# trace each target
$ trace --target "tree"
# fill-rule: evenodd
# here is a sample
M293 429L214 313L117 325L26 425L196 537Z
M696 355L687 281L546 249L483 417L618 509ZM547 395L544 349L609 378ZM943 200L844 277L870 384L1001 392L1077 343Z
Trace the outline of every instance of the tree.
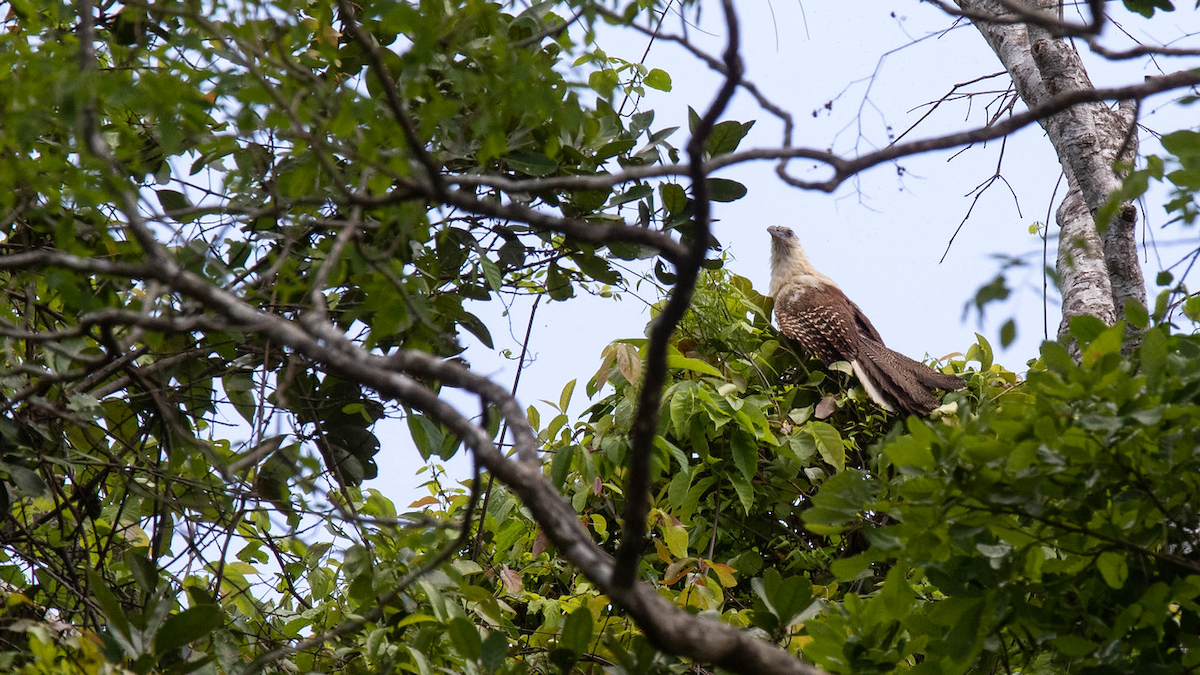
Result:
M1009 394L1016 377L993 364L985 341L948 367L970 371L972 390L948 398L952 426L894 425L835 377L805 362L768 327L768 301L712 261L711 204L743 197L747 187L711 173L749 160L778 159L783 180L827 191L867 168L908 155L1000 137L1037 120L1066 135L1086 104L1139 98L1200 83L1191 70L1108 91L1074 84L1047 96L1011 69L1029 109L978 129L902 143L850 159L794 143L792 124L741 71L738 14L723 2L728 44L718 57L668 34L723 78L710 103L694 115L681 148L650 111L621 103L672 85L669 74L604 53L592 40L602 24L654 33L666 8L645 2L618 12L599 4L411 3L79 3L12 3L0 52L7 78L0 167L12 189L2 196L5 349L0 498L4 500L5 667L20 672L287 672L681 670L686 661L749 673L965 668L999 662L1062 671L1081 665L1193 667L1196 575L1189 562L1195 449L1186 437L1194 341L1167 332L1168 294L1132 360L1121 359L1121 315L1145 328L1150 316L1115 279L1133 272L1105 247L1106 275L1064 275L1065 288L1105 288L1112 315L1091 305L1068 328L1083 350L1079 366L1048 346L1036 378ZM472 313L473 304L523 293L565 303L578 291L613 292L631 284L616 263L641 259L669 289L642 340L613 343L588 393L615 388L573 426L564 413L571 385L547 424L461 357L466 339L491 346L491 328ZM402 418L424 460L469 451L476 469L465 485L436 475L431 496L404 512L363 482L376 476L377 423ZM1039 31L1091 35L1104 15L1082 28L1024 10L962 3L962 11L988 35L1021 27L1057 55L1062 49ZM1174 155L1131 174L1122 198L1166 175L1180 191L1172 207L1191 218L1197 136L1182 132L1166 148ZM738 151L753 122L722 119L737 90L788 122L780 148ZM1060 150L1091 212L1102 215L1118 175L1101 165L1091 187L1072 149ZM1085 462L1036 483L1020 472L1116 447L1119 473ZM1094 610L1107 588L1138 594L1106 604L1114 626L1066 634L1061 627ZM1041 622L1011 612L1069 586L1081 601ZM973 483L963 477L1011 440L1026 453ZM788 174L788 159L820 161L833 173L812 182ZM1027 421L1029 408L1050 411L1064 428ZM1128 251L1129 228L1109 228L1114 250ZM1055 511L1036 511L1048 489L1062 490ZM1135 495L1119 489L1130 471L1141 481ZM1084 511L1105 516L1080 527L1072 519ZM587 87L573 80L572 65L587 68ZM990 595L975 592L985 580L1004 587ZM1089 497L1069 487L1109 485ZM1100 260L1086 244L1073 258ZM1126 154L1105 137L1112 160Z

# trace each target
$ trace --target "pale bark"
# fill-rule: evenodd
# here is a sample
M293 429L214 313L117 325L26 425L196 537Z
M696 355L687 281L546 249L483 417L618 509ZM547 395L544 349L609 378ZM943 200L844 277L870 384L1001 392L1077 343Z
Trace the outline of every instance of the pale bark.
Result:
M1136 106L1124 104L1116 111L1101 103L1084 103L1044 118L1040 121L1055 149L1068 182L1069 192L1055 213L1061 230L1057 267L1062 279L1063 317L1058 333L1063 334L1073 316L1090 315L1110 324L1124 318L1125 302L1135 300L1146 306L1145 290L1141 267L1137 257L1135 230L1137 211L1131 204L1122 204L1111 221L1098 228L1096 218L1122 180L1113 168L1116 160L1128 161L1137 153ZM974 20L974 24L994 50L1014 82L1017 93L1028 107L1034 107L1059 94L1094 88L1078 54L1068 42L1054 37L1045 28L1025 23L1005 24ZM1006 12L996 0L956 0L960 8L975 15L1003 16ZM1028 3L1036 10L1054 6L1058 3L1041 0Z

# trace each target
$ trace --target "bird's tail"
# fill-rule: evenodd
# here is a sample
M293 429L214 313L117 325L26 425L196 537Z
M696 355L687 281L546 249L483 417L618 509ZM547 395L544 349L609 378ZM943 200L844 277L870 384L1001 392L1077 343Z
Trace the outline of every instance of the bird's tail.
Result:
M886 407L892 407L903 413L928 416L940 403L929 389L960 390L966 385L959 377L935 371L927 366L893 350L874 340L865 339L860 342L860 357L855 364L856 371L872 399Z

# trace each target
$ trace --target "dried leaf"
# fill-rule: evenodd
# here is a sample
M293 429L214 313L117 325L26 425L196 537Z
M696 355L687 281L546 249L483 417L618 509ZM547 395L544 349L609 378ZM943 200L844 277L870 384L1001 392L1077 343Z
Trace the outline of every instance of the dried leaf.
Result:
M640 381L642 362L637 350L634 346L622 343L616 345L616 364L623 377L631 384L635 384Z
M505 564L500 571L499 575L507 593L515 597L520 595L523 589L523 582L522 575L518 572L511 569Z
M817 419L825 419L831 416L837 409L836 403L834 397L826 394L816 406L814 414Z
M539 529L533 543L531 550L531 556L535 559L539 557L548 547L548 539L544 531Z

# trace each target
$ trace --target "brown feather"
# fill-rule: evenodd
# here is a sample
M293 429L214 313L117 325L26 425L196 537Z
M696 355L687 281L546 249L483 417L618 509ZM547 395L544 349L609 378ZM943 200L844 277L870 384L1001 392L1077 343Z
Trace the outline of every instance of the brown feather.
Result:
M802 348L827 366L836 361L849 361L873 400L885 407L905 413L926 416L940 404L930 389L959 390L966 385L956 376L942 373L886 347L877 330L861 310L831 280L814 269L789 228L771 227L772 243L772 272L771 291L775 300L774 317L784 335L799 342Z

